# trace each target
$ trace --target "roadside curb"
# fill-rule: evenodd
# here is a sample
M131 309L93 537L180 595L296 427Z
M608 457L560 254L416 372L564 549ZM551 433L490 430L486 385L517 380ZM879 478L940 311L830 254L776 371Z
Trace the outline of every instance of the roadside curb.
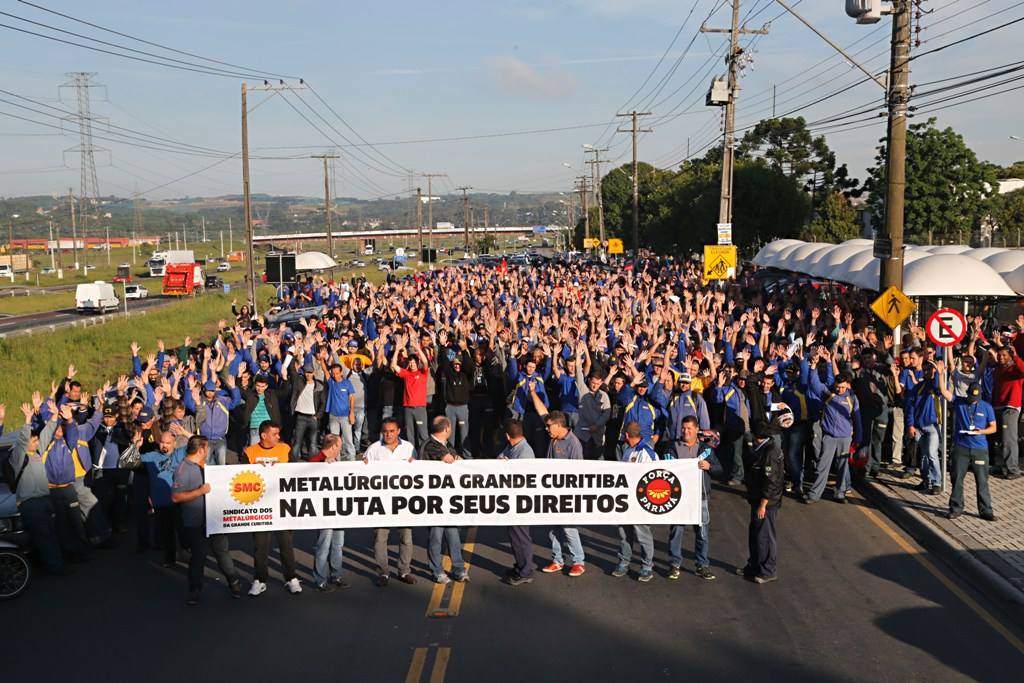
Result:
M897 495L889 493L889 486L864 480L856 485L859 491L889 517L924 546L944 558L980 589L1007 603L1010 608L1020 616L1024 616L1024 590L1017 587L988 564L980 559L960 541L939 527Z
M144 309L127 313L107 314L59 323L47 324L4 333L0 333L0 340L48 333L67 328L85 328L107 323L112 321L144 315L148 314L148 309Z

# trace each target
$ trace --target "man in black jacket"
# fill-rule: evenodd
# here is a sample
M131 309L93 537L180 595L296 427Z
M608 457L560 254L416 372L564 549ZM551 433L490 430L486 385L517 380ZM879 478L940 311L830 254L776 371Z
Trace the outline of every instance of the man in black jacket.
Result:
M759 415L751 424L753 444L747 460L745 480L750 511L748 535L749 557L745 566L736 572L759 585L777 580L777 551L776 518L783 499L785 474L784 455L772 437L792 425L793 415L787 410L773 416L770 422Z
M456 581L464 582L469 580L468 571L462 558L461 549L462 544L458 527L429 527L428 560L434 581L439 584L448 584L453 577ZM438 461L450 464L462 459L447 443L452 428L450 421L445 416L437 416L429 424L429 438L424 442L419 455L419 460ZM452 569L452 577L444 571L442 563L442 543L447 543Z
M246 390L243 396L244 402L243 423L249 434L247 445L253 445L259 441L259 427L262 422L269 420L281 425L281 413L279 401L276 392L269 388L268 378L257 374L253 380L252 387Z
M320 423L323 417L326 403L325 383L316 377L315 366L311 363L306 363L299 372L292 372L290 379L290 409L293 415L292 452L293 460L298 459L306 461L318 451L317 437Z
M459 453L469 454L468 430L470 417L469 410L473 378L473 368L466 342L462 337L458 349L443 349L439 355L445 407L445 417L452 423L447 444Z

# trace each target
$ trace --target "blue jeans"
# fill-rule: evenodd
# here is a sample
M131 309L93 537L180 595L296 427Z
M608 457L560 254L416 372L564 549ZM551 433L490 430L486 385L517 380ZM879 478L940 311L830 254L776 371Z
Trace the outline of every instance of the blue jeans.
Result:
M451 559L453 572L456 576L465 573L466 569L461 550L462 541L457 527L429 527L428 560L432 576L437 577L444 573L442 562L442 543L447 544L448 553Z
M671 525L669 531L669 542L670 566L679 568L682 564L682 546L685 529L690 528L694 529L695 539L694 551L696 567L709 567L709 520L706 514L701 518L705 521L699 525ZM708 510L705 504L704 509Z
M226 460L227 446L224 437L217 439L209 439L208 444L207 465L226 465Z
M939 456L940 436L936 425L929 425L916 429L922 481L926 481L933 486L941 486L943 477Z
M783 447L785 457L786 479L798 493L802 489L804 474L804 455L806 446L811 437L811 426L809 422L799 422L790 429L782 433Z
M653 570L654 548L654 538L649 525L631 525L629 526L619 526L620 548L618 554L618 561L620 565L628 566L631 560L633 543L638 542L641 548L642 556L641 561L642 571L649 572Z
M363 451L362 445L366 440L366 411L365 407L356 407L354 412L355 422L352 427L353 435L354 448L357 453Z
M549 533L549 538L551 542L552 552L552 562L556 564L564 564L562 549L562 545L558 537L558 531L561 530L566 545L567 545L572 565L583 565L585 562L585 558L581 540L578 530L574 527L552 527Z
M314 551L314 580L318 586L322 585L333 579L341 579L342 572L345 529L324 529L319 532Z

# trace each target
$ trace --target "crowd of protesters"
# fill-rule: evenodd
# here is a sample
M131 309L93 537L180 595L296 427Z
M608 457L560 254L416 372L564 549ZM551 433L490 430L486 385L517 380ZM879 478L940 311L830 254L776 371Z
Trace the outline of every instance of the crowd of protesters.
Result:
M951 438L949 516L963 515L963 475L973 470L981 518L995 520L987 476L1020 477L1018 447L1024 336L990 318L971 317L968 338L950 355L937 354L913 323L896 354L892 336L874 323L865 293L746 274L726 283L704 283L699 262L655 258L615 265L554 260L541 266L467 265L411 274L376 286L359 277L341 283L314 277L283 289L272 315L255 316L247 305L233 310L235 321L221 320L216 337L143 351L132 343L130 364L89 395L71 367L49 387L7 413L5 472L44 569L58 574L131 527L139 550L159 549L165 566L177 563L179 546L190 549L189 600L197 602L206 552L213 552L235 596L244 591L225 536L205 537L203 467L238 462L437 460L541 457L639 462L696 457L704 474L702 523L693 527L697 577L712 581L709 538L712 477L725 486L747 485L751 511L750 558L739 573L761 584L776 579L775 519L785 493L810 506L826 498L844 504L855 475L876 476L881 469L919 480L920 491L935 496L944 482L938 447L945 429ZM288 591L301 593L290 532L254 533L252 597L266 591L271 540L276 541ZM432 581L469 580L457 527L429 529L428 555ZM348 586L341 576L345 531L321 531L312 574L320 591ZM550 529L551 562L541 571L579 577L586 569L585 551L577 528ZM616 577L628 574L634 542L641 547L640 581L653 577L654 543L650 527L623 528ZM533 540L527 527L508 529L515 563L505 579L514 586L532 581ZM398 579L411 584L412 531L399 528ZM681 576L684 527L669 529L669 580ZM388 529L376 530L377 585L389 584ZM941 423L940 398L950 402L951 430ZM443 544L451 557L451 572L442 569Z

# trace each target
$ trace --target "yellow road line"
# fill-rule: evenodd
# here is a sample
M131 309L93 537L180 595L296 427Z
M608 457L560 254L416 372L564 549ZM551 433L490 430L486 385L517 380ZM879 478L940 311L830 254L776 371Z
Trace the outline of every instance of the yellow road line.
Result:
M435 659L430 678L428 683L443 683L445 676L447 667L451 652L451 648L447 647L439 647Z
M415 648L408 672L404 683L419 683L427 656L428 648Z
M905 552L915 559L931 574L962 602L973 611L984 621L1002 636L1005 640L1022 654L1024 654L1024 643L983 607L938 569L931 561L927 559L922 551L909 543L871 509L861 504L858 508Z
M451 598L449 602L448 612L449 616L458 616L467 582L457 582L454 587ZM475 541L478 529L474 527L469 530L463 549L463 555L465 562L465 572L470 570L472 554L475 548Z

